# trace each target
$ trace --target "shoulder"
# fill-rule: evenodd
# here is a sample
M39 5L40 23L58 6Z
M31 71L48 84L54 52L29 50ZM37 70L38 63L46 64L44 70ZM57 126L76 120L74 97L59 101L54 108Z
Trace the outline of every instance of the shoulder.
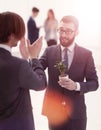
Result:
M29 65L29 63L27 61L17 57L13 56L12 56L8 58L5 64L5 67L6 65L8 69L11 73L15 73L15 74L19 73L19 72L21 69L26 67L27 69Z
M55 50L60 47L58 46L60 45L54 45L47 47L46 50L49 51Z
M75 55L76 55L76 57L79 59L79 61L82 61L84 63L88 62L88 59L89 61L92 59L93 59L92 51L86 48L78 45L75 46ZM89 59L90 59L90 60Z
M33 17L29 17L27 24L28 23L34 22L35 21L31 18Z
M19 68L22 64L26 64L25 65L29 63L25 60L24 59L13 56L12 57L12 63L16 65L14 66L19 66Z
M76 44L75 49L78 51L82 54L84 53L85 54L91 54L92 52L92 51L86 48Z
M58 45L53 45L48 47L47 47L44 52L44 54L48 57L49 57L53 56L54 58L55 54L60 53L60 46Z

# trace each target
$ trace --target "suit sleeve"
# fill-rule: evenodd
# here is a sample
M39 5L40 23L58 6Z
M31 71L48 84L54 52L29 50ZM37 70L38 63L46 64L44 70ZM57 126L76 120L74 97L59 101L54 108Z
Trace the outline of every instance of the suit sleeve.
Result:
M40 63L37 59L33 59L30 67L30 65L29 65L27 61L25 61L20 65L19 76L20 87L28 89L32 89L37 91L45 89L46 85L46 77L44 72Z
M48 53L47 49L48 51L47 47L40 59L40 62L43 67L44 71L48 66L48 55L47 51Z
M97 90L98 86L99 86L98 83L98 79L95 66L93 56L92 58L92 53L90 52L88 57L85 69L85 73L84 71L85 75L85 82L80 82L80 94L83 94L88 92Z

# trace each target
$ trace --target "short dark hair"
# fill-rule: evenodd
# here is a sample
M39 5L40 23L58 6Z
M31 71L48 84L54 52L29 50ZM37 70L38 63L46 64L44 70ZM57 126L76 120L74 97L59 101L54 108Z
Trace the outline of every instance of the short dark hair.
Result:
M39 9L37 7L33 7L32 10L32 12L39 12Z
M9 36L12 34L14 34L15 38L17 38L17 40L20 40L25 34L25 25L23 20L21 16L15 13L11 12L2 12L4 13L0 13L0 43L5 43L9 41Z
M65 23L69 23L70 22L74 23L74 24L77 30L79 26L79 21L78 20L75 16L69 15L68 16L64 16L61 20L60 22L63 21Z

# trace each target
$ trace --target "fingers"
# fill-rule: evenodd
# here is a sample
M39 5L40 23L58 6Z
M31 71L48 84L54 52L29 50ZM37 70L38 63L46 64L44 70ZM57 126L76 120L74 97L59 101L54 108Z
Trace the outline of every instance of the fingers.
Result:
M35 43L40 42L42 42L43 36L42 36L36 40Z
M19 49L22 57L27 60L28 58L28 53L26 45L26 41L25 38L22 38L20 41Z
M30 43L27 39L27 46L30 58L32 59L33 58L38 58L40 52L42 47L42 38L44 37L41 37L39 38L34 42L31 44Z
M19 49L21 50L25 43L25 38L23 38L20 40Z
M35 41L31 44L34 45L38 43L41 43L43 38L43 36L40 37Z
M76 89L76 87L74 86L76 86L74 81L73 81L70 79L67 79L63 80L59 80L58 82L60 86L69 90L71 90L71 91Z
M31 44L30 45L30 40L29 39L25 40L27 41L27 46L28 48Z
M19 47L20 49L21 54L24 59L26 59L30 57L32 59L33 58L37 58L41 50L42 44L42 39L43 37L42 36L36 40L33 44L30 44L30 41L27 39L26 41L25 38L23 38L21 39Z
M35 44L31 44L41 49L42 45L42 37L38 38L34 43Z

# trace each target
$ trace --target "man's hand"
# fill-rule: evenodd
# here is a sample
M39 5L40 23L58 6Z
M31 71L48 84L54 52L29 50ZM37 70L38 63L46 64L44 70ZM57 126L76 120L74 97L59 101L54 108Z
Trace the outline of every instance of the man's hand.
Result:
M38 57L42 47L42 37L38 38L34 43L33 41L33 45L32 43L31 45L29 40L25 40L25 38L23 38L21 39L19 47L20 51L21 54L23 58L27 60L29 57L30 59L37 58Z
M72 90L76 90L77 86L77 85L74 81L69 78L66 79L65 77L63 80L59 80L58 82L60 86L72 91Z
M31 59L36 58L38 57L42 47L42 37L39 38L31 45L29 41L27 41L27 44L29 56Z
M20 41L19 49L22 57L27 60L29 57L28 48L27 50L26 42L25 38L22 38Z

